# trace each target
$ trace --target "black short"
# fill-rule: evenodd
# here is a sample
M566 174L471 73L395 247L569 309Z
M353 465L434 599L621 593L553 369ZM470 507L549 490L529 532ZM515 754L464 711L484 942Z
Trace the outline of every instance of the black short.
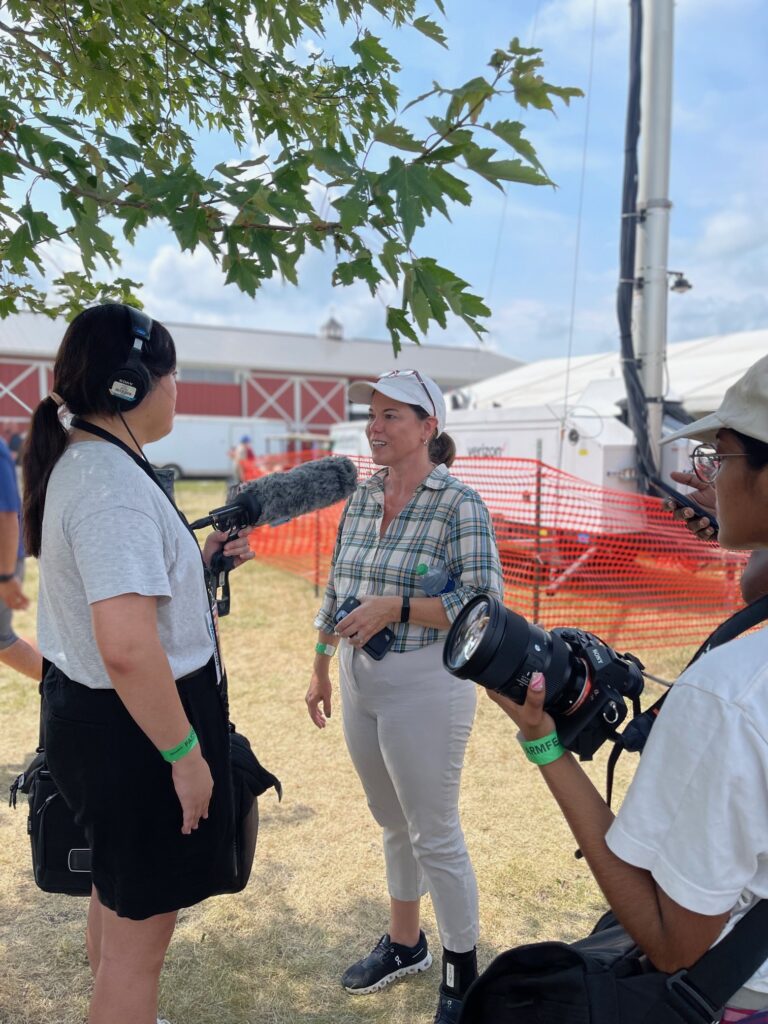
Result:
M181 835L182 810L172 784L171 767L132 718L113 689L92 689L72 681L52 665L44 679L44 730L49 767L62 794L84 828L91 847L93 881L102 904L124 917L142 919L191 905L232 888L234 864L234 820L227 720L211 663L176 683L184 709L198 736L202 752L214 778L214 788L208 816L191 835Z

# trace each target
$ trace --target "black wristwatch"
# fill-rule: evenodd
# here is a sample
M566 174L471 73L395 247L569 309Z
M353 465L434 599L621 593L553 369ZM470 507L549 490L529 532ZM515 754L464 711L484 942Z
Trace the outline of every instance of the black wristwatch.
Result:
M15 579L15 573L8 574L0 574L0 583L8 582Z
M404 595L402 599L402 605L400 619L400 623L408 623L410 614L410 596Z

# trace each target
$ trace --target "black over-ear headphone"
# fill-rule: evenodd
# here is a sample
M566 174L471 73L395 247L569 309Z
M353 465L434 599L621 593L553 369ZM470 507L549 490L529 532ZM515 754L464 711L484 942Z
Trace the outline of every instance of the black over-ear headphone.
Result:
M146 397L151 385L150 374L141 359L145 344L149 342L153 321L147 314L128 305L123 305L130 318L130 328L133 343L124 365L116 369L107 381L107 388L117 410L121 412L135 408Z

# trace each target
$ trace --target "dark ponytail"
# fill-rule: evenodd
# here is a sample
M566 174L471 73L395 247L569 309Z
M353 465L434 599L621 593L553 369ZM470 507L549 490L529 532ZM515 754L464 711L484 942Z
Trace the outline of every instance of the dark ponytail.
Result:
M429 439L428 450L430 461L435 465L445 464L449 469L456 457L456 446L454 441L446 432L439 435L435 434ZM431 416L423 407L413 404L408 405L422 421Z
M444 432L438 436L431 439L428 446L428 450L430 461L436 465L445 464L449 469L456 457L456 446L451 436Z
M130 315L123 304L108 303L84 310L69 324L57 354L54 366L52 391L62 398L69 412L82 416L112 416L117 413L106 382L126 360L133 344ZM49 396L40 402L32 417L22 462L24 491L23 517L25 546L28 553L37 558L40 554L45 497L51 472L68 444L68 432L61 421L56 400ZM169 333L158 321L153 321L150 337L144 346L141 358L153 381L173 371L176 364L175 346Z
M51 471L68 444L68 434L59 418L59 408L54 399L49 396L38 404L33 414L26 440L22 461L23 483L23 521L25 550L29 554L39 558L45 493Z

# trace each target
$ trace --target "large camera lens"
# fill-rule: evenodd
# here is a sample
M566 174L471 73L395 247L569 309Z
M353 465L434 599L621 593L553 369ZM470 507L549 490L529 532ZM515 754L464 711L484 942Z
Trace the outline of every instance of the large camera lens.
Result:
M631 654L619 655L596 636L580 629L558 628L550 632L526 620L492 597L480 595L466 604L450 628L443 650L443 664L450 673L461 678L470 679L519 703L523 704L533 672L543 672L546 678L545 708L553 717L560 742L583 759L589 759L605 740L616 736L618 727L626 716L626 697L632 698L639 714L639 696L643 688L642 664Z
M491 596L481 595L468 602L451 626L443 651L443 664L448 671L461 678L470 679L490 689L497 691L522 704L533 673L538 671L547 675L547 708L556 707L571 682L575 700L581 692L587 672L580 661L574 657L567 644L556 635L551 634L512 611Z

